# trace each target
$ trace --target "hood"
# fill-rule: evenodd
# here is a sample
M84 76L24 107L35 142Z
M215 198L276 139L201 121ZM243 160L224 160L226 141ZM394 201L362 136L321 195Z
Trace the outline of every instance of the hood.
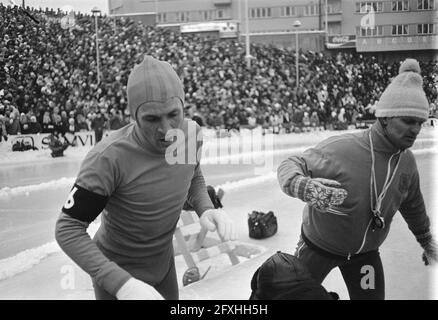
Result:
M133 68L129 76L127 85L128 105L129 110L132 117L135 121L138 108L143 104L149 102L159 102L164 103L172 98L179 98L184 106L184 95L183 84L175 71L169 63L158 60L150 56L145 56L144 60Z

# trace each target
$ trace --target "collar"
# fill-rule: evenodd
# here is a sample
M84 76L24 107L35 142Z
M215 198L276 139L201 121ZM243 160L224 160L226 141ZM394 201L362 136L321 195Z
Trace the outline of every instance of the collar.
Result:
M376 121L372 126L370 130L371 132L371 136L373 140L374 147L374 151L379 152L394 154L400 151L396 146L394 146L387 136L384 129L381 124L380 121L376 120Z

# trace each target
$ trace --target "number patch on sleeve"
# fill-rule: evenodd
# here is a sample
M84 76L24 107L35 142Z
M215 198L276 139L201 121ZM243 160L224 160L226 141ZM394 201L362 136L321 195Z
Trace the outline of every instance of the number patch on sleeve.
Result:
M81 221L90 223L100 214L105 207L110 197L103 196L83 188L75 184L70 192L66 201L62 209L62 211L72 217Z
M74 205L74 195L77 190L78 190L77 187L73 187L73 188L68 197L66 203L65 201L64 208L67 209L71 209Z

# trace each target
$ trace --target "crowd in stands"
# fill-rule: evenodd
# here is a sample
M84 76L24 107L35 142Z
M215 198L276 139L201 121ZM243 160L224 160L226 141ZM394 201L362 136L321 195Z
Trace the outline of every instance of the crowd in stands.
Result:
M373 57L354 53L340 53L333 55L308 51L299 53L300 77L298 86L295 79L295 51L258 44L251 44L252 63L249 70L245 64L245 45L237 40L203 39L194 34L181 34L177 31L149 26L123 18L115 20L105 16L99 16L100 84L97 75L94 16L75 13L74 23L65 23L65 13L58 11L28 9L41 22L37 24L21 13L18 7L0 6L0 141L14 134L88 131L95 130L98 142L105 130L115 130L129 123L129 111L127 107L126 84L131 68L148 54L171 63L183 81L186 94L185 108L188 115L207 127L239 130L243 127L283 128L300 131L304 128L317 127L328 129L343 129L360 119L373 118L374 105L389 82L398 72L399 64L382 62ZM431 104L431 113L436 113L438 72L436 60L421 64L426 94Z

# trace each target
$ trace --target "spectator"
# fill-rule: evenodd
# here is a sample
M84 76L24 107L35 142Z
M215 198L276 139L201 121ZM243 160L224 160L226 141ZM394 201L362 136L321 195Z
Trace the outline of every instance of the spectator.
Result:
M20 127L20 123L17 117L17 113L16 112L12 112L9 116L9 121L6 122L6 130L8 135L16 135L21 134Z
M365 119L375 119L375 118L374 114L376 109L376 105L374 101L374 99L371 99L369 103L365 108L365 112L366 112L364 116Z
M49 148L52 150L51 155L53 158L60 157L64 156L64 151L68 148L69 144L65 139L62 143L56 131L55 131L51 133L49 139L50 137Z
M64 135L66 131L64 130L65 128L63 125L61 116L55 111L52 115L52 122L54 126L54 131L55 131L63 136Z
M304 112L304 115L302 120L303 126L307 129L309 128L311 124L310 122L310 118L308 112Z
M341 108L337 117L338 118L337 127L338 130L346 130L348 129L348 125L346 117L345 108Z
M7 135L6 127L5 122L6 119L4 115L0 114L0 142L2 142L2 140L6 141L8 140Z
M320 121L316 111L313 111L311 116L310 119L310 124L312 128L316 128L320 127Z
M45 111L43 116L43 120L42 131L44 133L51 133L53 132L55 128L51 120L50 115L48 111Z
M112 109L110 110L109 123L109 129L112 130L117 130L123 127L122 125L122 121L120 117L120 114L118 114L118 110Z
M76 117L76 127L78 132L89 131L90 129L83 115L81 114L77 114Z
M68 127L66 132L67 132L74 135L77 131L77 127L76 127L74 118L69 118L68 121Z
M105 119L101 112L97 112L96 116L92 121L91 125L91 129L94 130L96 139L96 143L100 141L101 141L102 137L103 137L103 133L105 126Z
M17 106L19 113L32 111L44 128L42 116L45 112L54 113L52 123L60 131L67 131L70 112L81 113L86 117L102 108L101 114L106 114L109 106L122 111L128 111L125 89L129 71L146 53L171 63L183 81L186 94L186 105L198 106L197 111L204 125L219 128L225 127L237 129L248 121L244 112L246 107L252 108L258 125L273 129L273 118L265 117L265 112L280 116L285 112L292 123L296 106L307 104L308 108L301 110L311 114L317 110L321 125L328 127L332 107L337 114L343 106L346 111L347 122L352 122L354 110L367 117L356 100L360 100L363 106L373 105L390 81L397 73L398 63L378 63L374 57L353 53L340 53L335 56L312 52L301 52L300 58L306 61L306 68L301 68L301 88L296 92L287 89L295 86L294 52L268 45L252 44L252 54L255 58L250 71L246 69L244 44L234 39L203 41L196 34L182 35L177 31L134 23L130 18L117 21L120 32L114 34L112 18L104 16L100 21L102 70L100 85L97 87L96 66L89 49L94 47L93 39L88 35L94 32L93 16L80 14L76 16L76 27L72 30L61 28L62 13L51 10L32 10L32 14L39 16L41 21L39 25L26 23L28 18L18 13L18 7L6 7L0 3L0 56L2 61L0 105L4 105L4 116L10 103ZM424 87L429 102L435 101L438 95L436 88L438 69L435 61L422 63ZM62 114L57 106L64 108L66 116ZM280 108L268 109L278 104ZM369 119L375 119L374 115L369 115ZM65 126L62 130L59 121ZM7 29L8 35L1 31Z
M40 123L37 122L37 120L36 116L31 116L29 126L29 133L32 134L37 134L42 132L42 128L40 124Z
M27 116L23 113L21 113L19 123L20 121L20 128L21 134L25 135L30 133L29 125Z

